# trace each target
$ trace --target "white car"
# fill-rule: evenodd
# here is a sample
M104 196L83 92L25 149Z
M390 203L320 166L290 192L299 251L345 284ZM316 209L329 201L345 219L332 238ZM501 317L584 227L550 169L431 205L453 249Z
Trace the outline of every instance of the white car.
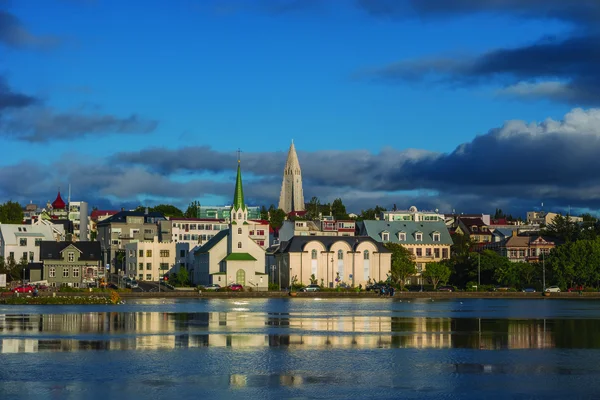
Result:
M217 291L222 287L218 284L211 284L204 287L204 290L208 290Z
M311 284L301 289L302 292L313 292L320 291L320 286L316 284Z
M559 287L555 285L553 286L549 286L551 287L546 288L545 292L553 292L560 293L561 291Z

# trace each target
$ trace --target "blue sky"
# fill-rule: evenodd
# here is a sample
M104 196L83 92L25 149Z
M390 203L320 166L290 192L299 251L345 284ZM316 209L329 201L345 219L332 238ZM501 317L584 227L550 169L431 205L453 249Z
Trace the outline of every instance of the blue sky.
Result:
M73 196L103 208L170 202L182 207L195 198L207 203L228 203L233 191L236 149L241 148L249 202L266 206L277 203L286 151L294 138L305 177L305 196L330 201L340 196L353 211L378 205L492 212L496 206L520 213L543 202L559 211L570 205L581 210L596 208L595 177L580 181L563 172L586 175L577 169L587 165L578 153L596 144L597 133L590 127L599 99L586 90L600 82L595 73L596 24L600 8L595 2L574 0L568 8L562 1L500 0L482 6L478 1L396 0L188 0L129 2L113 0L0 0L0 90L0 200L45 202L54 198L57 186L72 185ZM560 139L571 142L571 128L562 121L574 115L579 144L565 160L553 164L532 154ZM512 180L497 173L512 164L521 166L513 174L543 166L547 170ZM512 144L502 131L512 119L525 121ZM567 41L581 38L582 55L564 54ZM533 134L529 125L549 118L559 125L535 125L545 135ZM10 105L18 94L32 101ZM460 146L478 151L465 158ZM552 65L553 56L567 59L561 65ZM139 157L150 150L152 157Z

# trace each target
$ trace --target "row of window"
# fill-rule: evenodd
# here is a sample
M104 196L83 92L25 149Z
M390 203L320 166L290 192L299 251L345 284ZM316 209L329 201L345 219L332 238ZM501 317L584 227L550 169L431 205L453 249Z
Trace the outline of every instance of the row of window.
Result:
M440 233L436 232L432 233L432 238L434 242L440 242L441 238L441 237ZM398 240L401 241L406 241L407 236L405 232L399 232L398 235ZM414 236L416 241L423 241L423 235L420 231L414 234ZM381 234L383 242L384 241L389 241L389 237L390 237L388 232L382 232Z
M174 227L187 230L218 230L216 231L222 230L227 228L227 225L211 224L187 224L175 223Z
M344 251L342 250L338 250L337 255L337 259L339 260L343 260L344 256ZM311 253L311 259L316 260L317 258L318 253L317 250L313 249ZM363 253L363 259L368 260L370 259L370 254L368 250L365 250Z
M160 250L159 253L160 257L170 257L170 250ZM144 250L140 249L139 251L138 249L138 257L143 259L144 255ZM152 257L152 251L153 250L149 249L145 251L146 257ZM129 257L134 257L135 255L134 251L133 250L129 250Z
M445 259L449 258L449 250L446 248L425 248L425 256L428 257L440 258L441 253L441 258ZM423 248L409 248L410 252L418 257L423 257ZM344 260L344 250L338 250L337 255L337 260ZM317 259L318 251L313 249L311 253L311 259ZM369 251L365 250L363 253L363 259L368 260L370 257Z
M523 258L527 256L534 257L542 255L549 255L550 251L550 249L546 248L540 248L539 252L535 250L537 249L533 249L525 250L527 249L515 250L509 250L508 253L511 259L512 258Z
M210 235L202 234L204 235L196 234L179 234L178 236L179 240L190 241L198 241L200 240L205 241L209 240L214 237L214 235ZM177 239L177 235L174 235L174 238Z
M34 260L34 252L24 252L22 253L22 257L21 259L29 260L31 262L35 261ZM14 252L9 252L8 259L15 260L15 256Z
M160 270L168 270L169 268L169 263L159 263L159 266ZM129 267L130 271L135 269L135 265L134 261L129 263ZM146 263L145 266L146 270L152 270L152 263ZM144 270L144 263L138 263L138 269L140 270Z
M22 246L26 246L28 245L28 241L27 238L20 238L19 241L19 245ZM39 247L42 240L42 238L35 238L35 246L37 246Z
M62 266L64 267L59 267L57 268L62 269L62 277L65 278L72 277L76 278L80 276L80 267L74 267ZM49 270L49 276L50 278L54 278L56 277L57 267L50 267Z

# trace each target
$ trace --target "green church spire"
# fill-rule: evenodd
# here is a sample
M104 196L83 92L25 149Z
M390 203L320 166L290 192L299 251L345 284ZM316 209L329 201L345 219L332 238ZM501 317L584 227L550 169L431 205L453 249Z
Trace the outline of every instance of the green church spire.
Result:
M233 208L235 211L240 210L245 210L246 206L244 202L244 197L242 184L241 167L239 157L238 159L238 164L236 182L233 203Z

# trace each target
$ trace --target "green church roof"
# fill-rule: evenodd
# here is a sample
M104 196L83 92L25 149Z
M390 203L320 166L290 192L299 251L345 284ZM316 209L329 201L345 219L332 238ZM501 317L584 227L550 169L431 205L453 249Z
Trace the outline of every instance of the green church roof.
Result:
M255 261L257 260L253 256L248 253L231 253L226 258L225 256L224 261Z
M235 188L233 203L233 208L235 211L240 210L245 210L246 206L244 202L244 198L242 182L241 171L241 165L238 159L238 164L236 181Z

